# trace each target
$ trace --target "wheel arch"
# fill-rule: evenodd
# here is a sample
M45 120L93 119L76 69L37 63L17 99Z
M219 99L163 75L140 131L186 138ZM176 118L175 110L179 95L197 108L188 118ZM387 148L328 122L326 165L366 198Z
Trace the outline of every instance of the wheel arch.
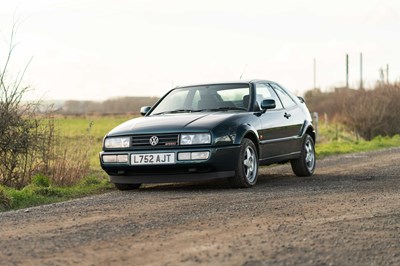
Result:
M254 144L255 145L258 156L260 156L260 147L258 134L256 130L248 124L246 124L239 127L235 142L235 144L236 144L240 145L245 138L250 139Z
M304 137L305 134L307 134L311 136L315 144L316 140L316 133L314 128L311 122L306 120L305 120L301 131L301 137Z
M316 140L316 134L314 128L311 126L309 126L306 131L305 133L310 135L312 138L315 144Z
M260 155L260 150L258 138L253 132L247 132L247 134L242 138L246 138L251 140L254 144L256 148L257 154L259 157Z

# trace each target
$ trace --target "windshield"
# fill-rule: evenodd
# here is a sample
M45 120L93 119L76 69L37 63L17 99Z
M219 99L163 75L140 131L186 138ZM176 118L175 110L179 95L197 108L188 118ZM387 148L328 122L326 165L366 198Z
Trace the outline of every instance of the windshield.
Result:
M248 84L218 84L216 85L211 85L188 87L178 88L171 91L156 107L151 113L150 115L157 115L169 113L190 112L215 111L222 110L220 111L233 110L248 110L250 88Z

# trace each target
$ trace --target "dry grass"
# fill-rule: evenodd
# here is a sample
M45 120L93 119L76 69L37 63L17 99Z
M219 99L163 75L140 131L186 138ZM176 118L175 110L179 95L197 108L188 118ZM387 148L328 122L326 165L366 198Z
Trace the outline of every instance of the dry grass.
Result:
M11 208L12 204L12 200L6 193L2 187L0 185L0 209L4 208L7 209Z
M93 125L91 121L87 126L86 130L83 130L81 135L74 137L66 137L59 134L56 137L53 149L54 153L48 167L48 174L52 183L61 186L68 186L76 184L80 180L88 175L90 170L90 151L93 144L93 138L90 133Z

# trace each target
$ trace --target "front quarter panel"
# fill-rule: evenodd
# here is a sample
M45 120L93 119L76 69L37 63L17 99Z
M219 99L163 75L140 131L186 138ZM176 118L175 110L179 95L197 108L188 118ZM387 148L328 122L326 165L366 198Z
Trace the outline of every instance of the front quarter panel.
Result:
M258 139L257 129L261 126L259 118L253 113L248 113L242 114L232 117L220 124L212 130L214 141L214 146L231 145L240 145L244 137L249 133L254 135ZM255 145L259 145L256 142Z

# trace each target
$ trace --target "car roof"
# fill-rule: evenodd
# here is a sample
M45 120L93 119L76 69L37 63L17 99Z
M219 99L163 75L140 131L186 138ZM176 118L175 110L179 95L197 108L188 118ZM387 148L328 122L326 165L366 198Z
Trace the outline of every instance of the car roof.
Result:
M256 83L263 82L272 83L276 83L276 82L268 80L258 79L249 79L247 80L239 80L220 82L216 82L200 83L185 85L181 85L174 87L177 88L192 87L196 86L200 86L225 84L243 84Z

